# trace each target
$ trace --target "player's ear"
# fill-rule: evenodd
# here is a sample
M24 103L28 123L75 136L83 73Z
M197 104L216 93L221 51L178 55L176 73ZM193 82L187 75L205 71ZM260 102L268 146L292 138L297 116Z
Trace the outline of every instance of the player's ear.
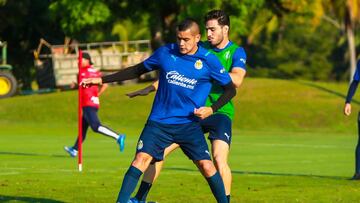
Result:
M227 34L229 31L229 26L227 25L226 24L223 28L224 33Z
M198 34L195 36L196 42L199 42L201 38L201 36L202 35Z

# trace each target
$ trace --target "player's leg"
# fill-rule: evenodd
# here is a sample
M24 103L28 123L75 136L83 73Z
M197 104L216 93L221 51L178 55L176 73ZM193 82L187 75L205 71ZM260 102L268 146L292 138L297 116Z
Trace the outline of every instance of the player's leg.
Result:
M147 169L149 165L152 160L161 161L163 160L165 148L171 145L173 142L172 136L166 132L167 126L163 126L163 125L156 122L148 121L139 138L136 152L136 156L129 169L125 175L118 198L117 202L124 203L128 203L130 196L136 187L138 181L143 172Z
M143 178L137 193L135 197L131 199L134 202L145 202L152 185L158 177L162 168L164 161L161 161L157 162L151 162L149 166L144 173ZM165 157L177 148L179 147L179 145L175 143L174 143L165 149L164 156Z
M78 152L78 137L77 137L75 142L73 146L71 147L65 146L64 148L67 153L72 157L76 157ZM83 143L86 137L87 131L87 130L89 126L89 125L83 115L82 120L82 141Z
M198 161L194 161L194 162L199 169L202 174L206 179L210 187L212 192L218 203L227 203L228 201L227 197L226 197L224 185L223 181L219 173L216 169L212 161L210 160L196 160Z
M87 120L89 124L93 131L104 135L112 138L116 140L120 147L120 151L123 151L124 147L124 145L125 135L121 134L119 134L111 129L101 124L97 114L98 109L94 107L84 107L84 111L83 111L85 119Z
M354 180L360 180L360 111L358 114L358 140L355 152L355 173L353 177L351 178Z
M229 146L227 143L221 140L216 140L212 141L212 154L214 162L216 168L219 172L223 180L225 188L226 195L228 199L228 202L230 202L231 186L232 181L232 177L231 170L228 164Z
M230 202L230 198L232 177L231 170L228 164L228 158L231 141L232 136L232 132L231 128L232 124L231 119L227 116L223 114L214 114L200 122L203 129L209 131L209 137L208 137L211 142L212 146L212 153L213 159L215 166L219 172L224 182L226 194L229 202Z
M138 152L140 153L137 153L131 165L125 174L117 200L118 203L128 203L129 200L132 193L135 189L140 177L149 165L153 158L151 155L143 152Z
M107 136L117 140L119 136L117 133L110 129L106 127L101 125L100 121L97 114L98 109L94 107L84 107L84 111L83 112L84 116L88 122L91 128L94 132L100 133Z
M193 123L182 126L185 128L179 128L180 132L179 136L175 137L175 142L179 144L184 153L196 164L200 171L206 179L216 200L221 203L227 203L227 200L223 181L220 175L217 171L212 161L211 162L210 154L208 150L208 147L201 128L198 123Z

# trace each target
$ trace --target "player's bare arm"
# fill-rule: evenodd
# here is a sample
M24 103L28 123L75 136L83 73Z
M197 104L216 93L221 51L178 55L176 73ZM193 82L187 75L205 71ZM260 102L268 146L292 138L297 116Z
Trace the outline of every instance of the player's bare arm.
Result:
M238 67L233 67L230 73L229 73L233 83L235 87L235 88L239 88L241 85L244 79L246 74L246 70L242 68Z

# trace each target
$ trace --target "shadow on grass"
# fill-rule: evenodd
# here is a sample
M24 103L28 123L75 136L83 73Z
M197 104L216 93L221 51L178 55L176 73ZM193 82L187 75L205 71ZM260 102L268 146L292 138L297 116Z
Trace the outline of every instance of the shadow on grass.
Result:
M8 155L23 156L38 156L53 157L68 157L68 155L64 155L48 154L42 154L30 153L16 152L12 152L0 151L0 155Z
M349 178L338 176L327 176L321 175L303 174L297 174L285 173L267 172L249 171L240 171L232 170L232 174L236 174L255 175L274 176L286 176L299 177L318 178L330 179L341 180L346 180L350 178L348 177ZM198 172L198 170L185 168L172 167L166 168L166 170L181 171L194 172Z
M19 202L40 203L63 203L63 201L61 201L45 198L26 197L18 196L11 196L1 195L0 193L0 202L8 202L12 201Z
M299 81L297 82L303 85L309 86L320 90L334 95L342 98L345 100L347 95L342 93L337 92L333 90L326 88L317 84L316 84L309 82L301 81ZM354 103L360 105L360 101L358 101L354 99L352 99L352 103Z

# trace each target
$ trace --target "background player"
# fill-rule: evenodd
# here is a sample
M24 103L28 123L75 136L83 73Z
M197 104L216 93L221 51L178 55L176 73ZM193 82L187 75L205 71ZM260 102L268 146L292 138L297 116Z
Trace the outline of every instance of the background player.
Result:
M211 161L206 142L197 118L206 118L225 104L234 96L236 92L230 78L216 57L207 50L197 45L200 39L200 33L198 24L194 20L188 19L177 26L177 34L178 44L171 44L161 47L149 58L142 63L109 76L104 77L84 80L84 84L100 84L104 82L120 81L137 77L143 73L156 69L160 69L159 83L159 87L155 97L151 113L140 137L135 158L125 176L123 182L118 198L118 202L123 203L127 203L131 194L135 188L140 177L147 168L152 160L158 161L163 159L164 153L164 149L173 143L178 143L183 151L198 167L207 180L217 201L223 203L227 202L223 182L215 167ZM214 104L209 107L201 107L205 102L211 88L211 80L217 81L224 88L224 92Z
M246 61L246 55L244 49L235 44L229 40L230 18L223 10L214 10L209 12L208 12L204 19L206 24L207 42L202 43L201 45L216 55L225 68L225 70L229 72L233 82L237 88L241 85L246 73L245 65ZM229 202L230 202L231 183L232 177L230 168L228 164L228 158L232 134L231 130L234 113L234 106L232 101L230 101L216 112L216 113L201 121L201 125L204 132L209 132L209 136L212 146L212 154L216 168L220 173L225 185L226 194ZM153 183L159 174L163 164L163 162L157 162L156 167L152 164L145 173L138 191L135 197L131 199L133 203L139 202L140 203L145 202L148 193ZM211 106L219 97L223 91L221 87L215 83L212 88L207 100L206 106ZM127 94L129 97L142 96L146 95L157 88L158 82L155 82L154 84L141 90ZM174 144L165 150L165 156L179 146Z
M351 102L352 98L354 95L358 86L360 79L360 59L357 63L357 68L353 78L353 80L350 85L349 88L345 103L344 109L344 113L347 117L348 116L351 114ZM358 141L355 152L355 173L353 177L350 179L355 180L360 180L360 111L358 114Z
M102 125L99 120L97 113L100 106L99 97L105 90L109 85L105 84L101 85L100 92L98 86L92 86L87 88L79 87L83 89L82 100L82 104L81 104L83 112L82 119L82 140L84 141L86 137L88 127L90 126L93 131L107 136L115 139L120 148L120 152L124 150L124 143L125 135L119 134L107 127ZM81 63L79 71L79 78L85 78L100 77L101 73L93 68L91 58L89 54L84 51L80 57ZM65 151L69 153L69 155L73 157L77 156L78 148L78 139L76 139L75 143L72 147L64 146Z

